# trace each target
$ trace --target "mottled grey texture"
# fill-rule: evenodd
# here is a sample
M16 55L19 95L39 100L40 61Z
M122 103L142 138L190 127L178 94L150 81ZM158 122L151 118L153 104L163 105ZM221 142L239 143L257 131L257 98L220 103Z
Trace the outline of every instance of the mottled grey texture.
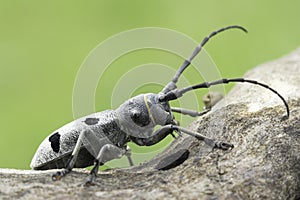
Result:
M213 150L201 141L197 141L193 138L185 135L174 141L166 151L150 161L139 166L126 169L110 170L99 173L96 186L88 188L80 186L87 175L87 170L73 172L60 181L52 183L51 176L54 171L44 171L0 170L0 199L12 198L35 199L180 199L300 199L300 52L300 48L291 54L282 58L259 66L248 72L245 77L254 79L266 83L275 89L287 99L291 110L291 117L284 121L285 109L278 97L267 90L248 84L239 84L233 88L224 101L219 102L211 112L203 116L193 123L190 128L210 137L233 143L236 147L231 151ZM162 162L165 156L169 156L172 151L175 155L178 149L188 149L190 153L188 159L182 164L175 168L164 171L156 171L158 163Z
M50 134L39 146L31 162L30 168L35 169L49 169L65 167L68 162L78 139L80 133L84 130L91 130L96 137L95 141L90 141L84 140L82 149L75 164L75 167L84 167L91 166L94 162L94 160L100 150L96 149L108 144L113 144L121 148L125 148L126 144L129 140L127 134L120 129L116 121L116 115L114 110L107 110L105 111L96 113L80 118L65 125L54 132L54 134ZM53 151L58 150L60 151Z

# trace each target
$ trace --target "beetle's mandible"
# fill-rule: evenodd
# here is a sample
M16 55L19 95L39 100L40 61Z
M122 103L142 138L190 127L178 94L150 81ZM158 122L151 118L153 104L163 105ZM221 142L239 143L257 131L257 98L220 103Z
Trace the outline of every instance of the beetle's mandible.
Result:
M235 25L225 27L213 32L203 39L201 43L195 49L190 57L185 60L173 78L163 89L159 94L150 93L146 94L141 94L126 101L115 110L108 110L96 113L90 115L76 120L64 126L50 134L40 145L33 158L30 167L35 170L61 169L52 176L53 180L57 180L73 170L73 168L83 168L95 164L86 182L88 184L93 183L97 175L99 166L106 162L126 155L131 166L134 164L130 156L130 150L126 144L131 141L141 146L148 146L153 145L159 142L174 131L191 135L198 139L215 148L225 150L235 147L230 143L216 141L197 132L194 132L179 126L172 113L176 112L194 117L207 113L209 109L200 112L181 108L175 108L170 106L169 102L181 97L187 92L201 88L208 88L214 85L225 84L233 82L245 82L263 87L275 93L283 102L286 108L287 116L289 116L289 108L287 102L278 92L267 85L253 80L241 78L223 79L211 82L206 82L178 89L176 85L180 76L210 38L221 32L231 29L239 29L247 33L246 29L240 26ZM160 128L155 130L155 126L160 126Z

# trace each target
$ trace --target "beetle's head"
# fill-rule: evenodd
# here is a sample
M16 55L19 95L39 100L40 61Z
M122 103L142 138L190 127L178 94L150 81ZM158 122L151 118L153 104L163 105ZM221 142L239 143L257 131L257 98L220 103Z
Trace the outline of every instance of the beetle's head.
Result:
M117 120L122 130L129 134L133 134L133 136L141 136L141 134L146 137L153 132L153 128L157 125L164 125L169 124L173 121L173 117L170 111L170 106L168 102L160 102L158 94L147 93L149 94L142 94L134 97L128 100L121 105L116 110Z

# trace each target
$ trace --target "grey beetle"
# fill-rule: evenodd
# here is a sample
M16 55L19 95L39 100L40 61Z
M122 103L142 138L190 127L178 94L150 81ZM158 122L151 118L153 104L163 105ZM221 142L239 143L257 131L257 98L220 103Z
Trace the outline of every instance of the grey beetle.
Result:
M189 59L185 60L171 81L163 89L159 94L147 93L149 94L141 94L130 99L121 105L115 110L108 110L92 114L76 120L66 125L55 131L44 140L40 145L31 162L31 168L35 170L62 169L52 176L53 180L57 180L73 170L73 168L83 168L94 164L86 183L87 184L93 183L97 175L99 166L105 162L127 155L130 165L133 165L130 155L130 150L126 144L131 141L141 146L149 146L157 143L173 132L184 133L191 135L198 139L215 148L226 150L234 147L234 145L226 142L219 142L204 136L199 133L191 131L180 126L176 121L172 113L175 112L195 117L207 113L209 109L200 112L181 108L174 108L170 106L169 102L179 98L187 92L201 88L208 88L214 85L231 83L232 82L246 82L260 86L269 89L279 97L283 102L286 108L287 116L289 116L289 108L287 103L283 97L276 91L265 84L252 80L241 78L227 79L223 79L211 82L206 82L194 85L181 89L177 89L176 83L183 72L191 63L193 59L201 50L211 37L226 30L236 28L246 32L248 31L240 26L229 26L213 32L202 40L193 52ZM160 126L156 131L155 126Z

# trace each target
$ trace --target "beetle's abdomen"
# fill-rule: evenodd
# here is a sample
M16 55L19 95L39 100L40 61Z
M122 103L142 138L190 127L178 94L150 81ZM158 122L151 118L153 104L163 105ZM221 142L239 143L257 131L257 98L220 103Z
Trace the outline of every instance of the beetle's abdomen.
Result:
M127 134L120 130L116 122L115 114L113 110L108 110L83 117L68 124L55 131L43 141L40 145L31 162L30 166L32 169L41 170L47 169L62 168L66 167L79 136L82 130L91 129L97 140L91 143L86 139L84 139L83 144L75 164L75 167L80 168L92 165L94 160L102 146L108 143L111 143L122 148L128 141Z
M71 156L71 153L68 153L63 156L56 159L54 159L46 163L39 166L32 168L35 170L39 170L58 169L65 168ZM80 151L77 158L74 168L82 168L87 167L93 165L95 158L84 146Z

